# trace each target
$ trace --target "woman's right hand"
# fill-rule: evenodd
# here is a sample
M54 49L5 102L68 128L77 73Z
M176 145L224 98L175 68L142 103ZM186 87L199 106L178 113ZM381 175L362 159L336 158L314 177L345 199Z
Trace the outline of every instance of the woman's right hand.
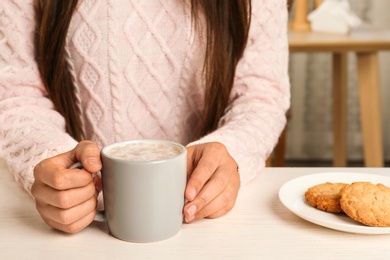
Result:
M98 191L95 186L96 172L100 171L102 166L100 156L100 150L98 146L90 141L81 141L73 150L44 160L37 164L34 170L34 174L35 180L33 184L31 192L35 199L37 209L46 224L56 229L69 233L76 233L82 230L92 222L95 216ZM84 169L69 169L70 166L77 162L81 162Z

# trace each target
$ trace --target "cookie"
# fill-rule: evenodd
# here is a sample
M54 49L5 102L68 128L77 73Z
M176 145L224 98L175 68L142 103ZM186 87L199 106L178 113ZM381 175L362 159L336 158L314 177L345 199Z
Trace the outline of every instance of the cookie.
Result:
M380 227L390 227L390 188L382 184L373 184L369 182L355 182L343 188L340 192L340 204L343 211L351 218L367 226Z
M340 198L339 193L341 189L349 184L343 183L337 183L325 182L327 183L322 183L309 188L305 193L305 198L308 203L312 206L316 208L327 212L334 213L342 213L343 211L340 205Z

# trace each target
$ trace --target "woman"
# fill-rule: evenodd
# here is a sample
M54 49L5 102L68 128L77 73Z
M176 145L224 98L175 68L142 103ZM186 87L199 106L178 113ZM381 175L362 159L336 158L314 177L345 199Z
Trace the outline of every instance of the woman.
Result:
M0 4L1 17L0 32L2 36L0 48L0 156L14 173L16 178L35 199L37 209L46 223L51 227L70 233L78 232L90 224L95 215L97 182L95 176L101 167L99 148L107 144L128 139L151 138L172 140L187 145L188 155L188 181L185 194L188 201L183 210L185 221L191 223L202 218L214 218L225 214L233 208L241 184L247 183L260 172L266 159L272 150L285 123L285 113L289 105L289 86L287 72L287 7L285 1L266 0L253 2L240 0L222 1L195 0L181 1L153 0L149 1L123 0L116 1L6 0ZM67 167L80 160L86 170L82 173Z

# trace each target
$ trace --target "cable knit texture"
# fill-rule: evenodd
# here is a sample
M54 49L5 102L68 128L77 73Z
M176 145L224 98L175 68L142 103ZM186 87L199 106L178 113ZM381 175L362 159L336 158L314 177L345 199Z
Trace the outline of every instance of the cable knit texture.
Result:
M87 138L102 146L116 141L139 138L150 138L167 139L187 145L215 141L223 143L239 164L242 183L247 183L260 172L266 159L277 142L279 135L285 124L285 113L289 106L290 95L287 68L288 55L287 36L287 15L286 0L253 0L253 15L248 45L243 58L239 63L229 105L218 129L199 140L193 140L193 130L200 120L204 105L204 88L202 71L205 49L204 30L195 31L191 18L190 2L181 0L82 0L72 20L67 38L66 58L71 69ZM29 191L33 181L33 168L40 160L73 149L77 142L66 133L64 119L54 109L41 82L35 58L36 12L37 0L3 0L0 6L0 157L15 175L16 179Z

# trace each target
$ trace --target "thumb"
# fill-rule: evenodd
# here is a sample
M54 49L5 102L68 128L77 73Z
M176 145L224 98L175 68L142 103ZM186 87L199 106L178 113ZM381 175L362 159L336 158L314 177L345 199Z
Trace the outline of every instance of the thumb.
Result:
M94 143L90 141L82 141L78 143L78 145L72 150L71 151L71 156L73 161L75 162L80 161L83 166L84 169L92 173L100 171L102 166L100 154L100 148Z

